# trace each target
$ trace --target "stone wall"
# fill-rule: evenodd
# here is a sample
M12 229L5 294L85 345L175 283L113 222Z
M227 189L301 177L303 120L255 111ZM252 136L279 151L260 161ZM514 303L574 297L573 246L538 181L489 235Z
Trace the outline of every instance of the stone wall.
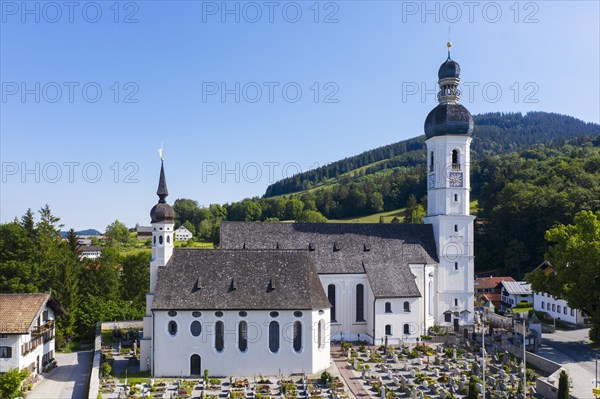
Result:
M137 330L143 330L143 321L139 320L129 320L128 321L106 322L101 323L101 330L114 330L115 324L118 329L122 329L126 330L130 329Z
M101 327L103 323L98 323L97 325L95 341L94 346L94 350L91 371L89 375L89 380L88 399L96 399L99 392L99 387L100 383L99 376L99 371L101 356Z

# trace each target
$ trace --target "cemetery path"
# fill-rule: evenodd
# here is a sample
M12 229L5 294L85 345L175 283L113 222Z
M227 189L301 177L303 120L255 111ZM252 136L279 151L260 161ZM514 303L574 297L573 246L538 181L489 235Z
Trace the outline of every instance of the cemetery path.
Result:
M56 357L58 367L53 370L45 376L44 380L34 387L27 397L29 399L81 399L87 397L86 383L89 372L92 352L87 351L62 354L57 352Z
M347 362L346 358L339 347L331 347L331 355L338 368L339 371L346 384L356 399L366 399L370 397L364 388L362 384L361 378L354 375L350 366Z

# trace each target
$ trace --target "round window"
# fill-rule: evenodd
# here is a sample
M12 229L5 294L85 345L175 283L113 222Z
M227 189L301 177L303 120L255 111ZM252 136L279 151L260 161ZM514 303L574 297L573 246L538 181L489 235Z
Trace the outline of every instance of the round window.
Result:
M239 314L240 317L247 317L248 313L245 311L240 311Z
M194 311L193 313L192 311L192 316L196 318L201 317L202 313L199 311Z
M271 311L273 312L270 312L270 316L274 318L278 317L279 316L279 312L275 311Z
M223 316L223 312L221 311L217 311L216 313L215 311L215 316L217 317L221 317Z
M170 317L174 317L177 316L177 312L173 310L170 310L168 313L168 314Z
M304 314L300 311L295 311L294 314L295 317L302 317L303 315Z

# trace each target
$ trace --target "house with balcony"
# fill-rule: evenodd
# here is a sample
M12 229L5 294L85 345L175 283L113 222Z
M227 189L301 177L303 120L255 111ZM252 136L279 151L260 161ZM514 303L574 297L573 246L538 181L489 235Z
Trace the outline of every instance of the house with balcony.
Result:
M500 312L505 312L511 309L521 303L533 303L533 293L531 289L531 285L523 281L500 281L497 288L500 290L501 296Z
M0 294L0 374L12 369L27 369L29 373L34 375L41 373L44 368L53 361L55 350L55 317L65 315L65 311L60 305L50 294L42 293L33 294Z

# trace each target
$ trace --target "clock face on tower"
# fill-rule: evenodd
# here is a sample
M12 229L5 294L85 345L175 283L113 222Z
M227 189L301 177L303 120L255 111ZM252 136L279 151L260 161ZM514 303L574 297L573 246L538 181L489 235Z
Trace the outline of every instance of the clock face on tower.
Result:
M429 189L433 189L435 186L435 173L430 173L428 177L428 187Z
M450 187L463 187L463 174L460 172L450 172L449 175L449 183Z

